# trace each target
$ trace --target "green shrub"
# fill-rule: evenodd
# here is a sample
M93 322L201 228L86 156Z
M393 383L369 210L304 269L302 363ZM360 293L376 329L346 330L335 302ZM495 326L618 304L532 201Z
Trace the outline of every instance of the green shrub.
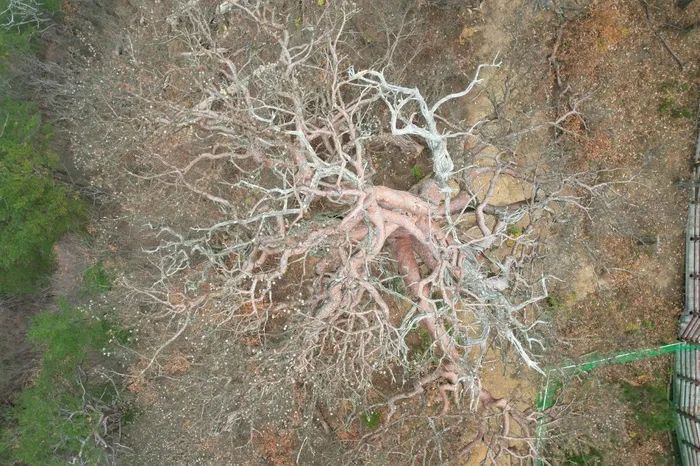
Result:
M34 291L44 283L53 265L53 244L66 232L77 228L83 223L85 216L84 206L77 197L52 179L52 173L59 165L58 158L47 148L51 133L41 122L39 114L31 104L3 98L0 102L0 191L0 280L0 294L19 294Z
M433 339L430 333L423 326L419 324L418 326L411 330L410 334L413 334L417 336L417 342L411 346L412 353L414 359L420 359L430 355L430 351L433 343Z
M658 107L658 112L663 115L668 115L676 119L684 118L692 120L695 118L695 114L691 108L679 104L672 98L666 97L661 102Z
M90 355L97 355L102 348L107 348L115 333L114 326L104 319L92 319L80 310L63 305L58 312L44 312L37 315L32 321L29 334L30 341L42 352L40 367L33 385L21 392L8 417L9 424L0 437L0 451L4 451L5 459L0 453L0 460L30 465L55 465L76 462L83 464L99 464L105 461L105 451L96 443L94 434L98 432L104 436L100 423L109 412L115 412L118 395L113 384L102 381L89 380L82 368Z

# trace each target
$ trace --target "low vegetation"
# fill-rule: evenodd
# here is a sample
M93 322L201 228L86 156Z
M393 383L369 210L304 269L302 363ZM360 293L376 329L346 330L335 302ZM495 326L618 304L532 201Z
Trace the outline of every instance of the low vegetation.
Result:
M42 119L37 107L23 98L22 91L18 86L10 86L10 82L14 79L11 64L35 52L32 35L47 17L37 9L34 18L18 14L15 5L9 0L1 0L0 5L0 88L12 87L14 97L0 98L0 200L0 258L0 294L23 294L38 290L45 284L47 276L53 266L53 244L66 232L80 228L85 218L85 209L78 197L63 184L56 181L54 175L60 168L58 157L51 149L52 129ZM56 12L58 3L52 2L31 2L32 8L39 8L46 4L50 11Z
M98 361L111 352L114 346L127 343L129 334L106 319L91 318L84 310L63 304L57 312L43 312L34 317L29 334L30 339L41 354L41 361L32 385L19 395L15 405L4 413L5 427L0 438L0 463L7 464L47 465L62 464L100 464L108 462L113 451L109 439L122 421L126 405L121 401L117 384L103 371L96 370Z
M627 383L622 386L623 399L627 402L634 414L634 418L644 430L651 433L658 432L671 432L674 426L673 409L665 386L657 383L650 383L639 385L634 385Z
M0 118L2 131L0 135L0 197L4 202L0 203L0 224L2 231L0 238L0 294L14 294L34 291L42 286L53 265L53 244L66 232L80 228L85 218L85 209L78 197L53 179L52 172L59 167L56 155L49 150L50 130L42 122L39 114L32 104L4 98L0 103Z
M82 294L86 296L97 294L109 291L112 287L113 279L112 275L105 269L103 262L100 261L87 268L82 275Z

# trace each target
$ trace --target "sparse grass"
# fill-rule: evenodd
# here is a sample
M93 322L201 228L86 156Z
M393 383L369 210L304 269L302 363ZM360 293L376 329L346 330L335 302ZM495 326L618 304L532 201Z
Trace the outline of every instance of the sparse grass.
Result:
M422 168L418 165L413 165L411 168L411 173L413 177L415 182L419 182L423 179L424 179L426 175Z
M544 311L551 319L562 318L562 311L566 309L565 301L561 296L555 293L550 293L544 301Z
M432 337L428 331L421 325L410 332L417 336L418 343L412 346L412 350L416 360L417 359L424 357L428 354L431 348L433 341Z
M388 281L387 286L390 290L402 296L406 296L407 292L405 284L403 278L398 275L393 277Z
M666 93L673 92L686 92L690 90L690 86L686 83L673 80L663 80L658 86L659 91Z
M510 238L506 242L507 247L513 247L516 243L516 239L523 235L523 230L521 226L515 225L509 225L506 232Z
M366 428L371 429L375 429L380 425L381 421L381 413L377 411L368 411L370 412L363 413L360 417L362 423Z
M672 404L668 398L666 388L663 384L657 382L640 385L633 385L626 383L622 386L622 392L623 400L629 405L633 412L636 420L649 433L670 431L674 428Z
M548 307L549 307L555 310L561 307L563 304L561 300L558 295L554 294L550 294L547 298L546 300Z
M107 292L112 288L113 280L112 276L104 267L102 261L100 261L85 270L82 275L83 282L81 291L83 295L92 295Z
M595 449L591 449L585 452L568 453L565 459L564 464L574 466L586 466L601 465L603 460L602 454Z
M656 327L656 323L652 320L643 320L640 327L646 330L654 330Z
M670 97L666 97L661 102L658 107L658 112L662 115L667 115L675 119L685 118L691 120L695 119L695 114L692 109L686 106L680 105L675 99Z
M63 0L42 0L41 2L42 6L48 13L52 14L56 14L62 12Z
M657 86L659 90L664 96L657 108L659 114L670 117L675 119L679 119L683 118L691 120L695 120L695 114L694 110L691 106L681 104L680 100L686 100L682 97L687 96L687 92L690 90L690 86L686 83L670 80L665 80Z

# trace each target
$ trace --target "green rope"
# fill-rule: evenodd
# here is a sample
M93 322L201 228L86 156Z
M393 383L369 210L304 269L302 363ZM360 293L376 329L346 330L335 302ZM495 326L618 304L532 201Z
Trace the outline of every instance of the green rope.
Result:
M562 378L580 374L587 373L599 367L611 365L624 364L636 361L643 360L683 351L694 351L700 349L700 345L679 342L660 346L655 348L649 348L635 351L619 353L613 356L591 359L585 362L569 364L547 369L544 382L536 400L536 406L537 412L541 413L537 421L536 432L536 451L538 456L535 461L535 466L540 466L544 464L541 454L543 448L547 416L543 413L554 405L558 392L563 386Z

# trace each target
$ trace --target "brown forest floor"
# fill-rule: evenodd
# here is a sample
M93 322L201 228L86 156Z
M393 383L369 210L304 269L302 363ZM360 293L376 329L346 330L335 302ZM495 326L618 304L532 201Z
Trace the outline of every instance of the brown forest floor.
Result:
M700 0L681 10L673 0L538 1L534 0L434 1L378 1L356 1L360 11L357 21L368 55L378 41L382 14L407 11L417 19L412 41L423 45L405 70L407 84L418 85L432 96L460 89L479 63L491 61L497 53L504 64L483 89L450 116L468 121L489 108L489 96L510 90L508 105L516 128L557 118L569 102L585 97L579 106L585 122L565 121L563 133L549 129L526 136L510 149L515 160L541 160L566 172L607 169L617 194L593 205L588 214L565 214L542 231L542 270L556 277L546 312L554 325L544 357L550 363L674 341L682 300L683 239L700 83ZM255 345L229 346L225 334L213 333L206 314L163 353L158 377L134 377L127 386L141 413L125 430L122 443L131 448L123 464L328 464L349 459L342 453L367 430L361 424L342 429L339 417L320 408L317 428L301 430L295 390L282 402L272 403L261 422L268 427L249 433L245 425L231 425L225 403L235 403L229 388L245 381L246 357L235 351L255 351ZM115 165L137 171L134 154L147 151L150 144L177 149L183 157L196 144L181 134L158 137L146 123L142 134L121 140L117 124L108 134L90 133L89 124L72 145L76 166L94 182L115 194L95 220L98 255L110 255L110 266L132 284L147 278L143 247L154 240L142 224L161 221L189 225L215 214L200 199L181 197L176 208L174 194L136 181ZM667 433L648 433L620 392L622 384L637 386L668 381L669 360L657 360L603 370L567 386L562 402L570 406L552 432L558 435L551 448L554 464L591 452L605 464L645 465L672 464L672 447ZM114 17L114 24L85 33L102 53L92 67L84 72L87 81L107 78L121 89L153 83L135 83L129 49L171 47L158 43L158 29L169 2L124 1L124 15ZM171 325L142 318L150 310L119 286L110 295L127 320L136 315L142 324L133 376L143 368L153 342L174 332ZM506 396L532 406L540 379L525 371L509 368L495 357L483 378L496 396ZM393 456L392 449L411 442L410 426L394 440L376 441L374 456L361 460L368 464L411 464L427 458ZM383 183L403 187L411 184L411 167L425 160L375 160ZM456 459L456 464L479 464L484 451L475 450L470 458ZM66 0L78 12L82 2ZM467 438L467 428L456 437Z

